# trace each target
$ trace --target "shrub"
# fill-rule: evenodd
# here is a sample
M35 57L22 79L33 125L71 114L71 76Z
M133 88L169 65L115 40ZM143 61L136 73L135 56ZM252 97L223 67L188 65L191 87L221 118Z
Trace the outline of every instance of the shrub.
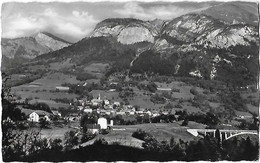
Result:
M183 108L182 105L178 104L177 104L173 107L178 108Z
M182 122L181 126L187 126L188 124L188 120L186 119Z
M148 90L151 92L155 92L157 89L157 85L155 83L151 82L147 85Z
M172 91L172 92L176 92L180 93L180 89L174 88L173 86Z
M86 142L95 138L96 134L90 133L92 132L86 131L88 132L83 133L81 140L81 144L82 143Z
M172 109L174 107L172 103L168 103L163 107L167 109Z
M197 89L194 87L193 86L190 90L190 93L194 95L197 95L198 93Z
M77 132L75 130L71 130L71 131L66 132L64 136L65 143L64 141L65 148L66 150L70 150L75 146L79 144L79 139L77 135Z
M162 96L168 99L172 99L172 97L170 93L168 92L162 92L161 96Z
M40 126L40 128L49 128L50 123L44 118L41 118L39 122Z
M204 93L202 94L206 94L206 95L210 94L210 91L206 90L202 92Z
M140 129L137 129L132 135L132 137L134 137L141 140L145 140L147 137L151 137L152 136L148 133Z
M160 104L164 104L165 102L165 101L164 97L163 97L156 93L156 94L151 96L151 101L154 103Z
M94 145L108 145L108 143L103 137L102 139L98 139L94 141Z
M193 100L197 102L202 103L206 100L207 100L207 96L202 94L198 94L196 95L195 95Z

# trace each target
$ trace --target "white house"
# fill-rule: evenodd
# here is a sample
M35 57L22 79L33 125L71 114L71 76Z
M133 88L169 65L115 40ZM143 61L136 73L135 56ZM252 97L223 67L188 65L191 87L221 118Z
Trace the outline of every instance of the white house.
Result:
M137 114L144 114L144 111L140 110L141 111L136 111Z
M28 121L37 122L39 122L41 118L45 119L46 121L50 121L49 115L46 113L48 112L37 110L35 111L34 111L31 113L29 115Z
M120 106L120 102L115 101L114 104L114 105L119 106Z
M85 111L83 112L88 113L92 113L94 111L90 108L87 108L83 110Z
M37 122L39 122L40 117L39 116L36 112L32 112L29 116L28 121Z
M155 117L161 115L157 112L153 112L152 115L152 117Z
M79 111L80 110L83 110L85 108L82 106L78 106Z
M129 111L129 115L135 115L135 111Z
M98 124L100 125L100 129L107 129L107 119L102 117L98 119Z
M127 113L123 111L119 111L115 113L117 114L115 115L125 115Z
M148 114L150 117L152 115L151 111L147 111L145 112L144 113L144 114Z
M109 105L109 100L104 100L104 104L107 105Z

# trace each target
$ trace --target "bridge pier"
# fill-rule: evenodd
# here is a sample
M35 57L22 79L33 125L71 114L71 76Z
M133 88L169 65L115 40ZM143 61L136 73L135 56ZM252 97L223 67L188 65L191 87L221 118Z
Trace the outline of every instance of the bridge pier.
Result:
M224 132L225 136L224 134L225 137L225 141L227 138L227 132Z
M221 142L229 139L235 136L243 134L251 134L258 135L258 131L256 130L223 130L225 129L219 131L221 132L219 132L220 140ZM195 136L202 135L207 136L207 135L215 137L219 135L216 135L216 129L187 129L188 132Z

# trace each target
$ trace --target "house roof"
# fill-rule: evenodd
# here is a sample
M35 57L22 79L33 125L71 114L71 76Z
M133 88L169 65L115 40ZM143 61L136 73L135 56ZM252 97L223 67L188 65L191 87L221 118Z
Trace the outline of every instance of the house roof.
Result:
M21 111L27 116L34 112L41 116L48 115L49 117L50 113L47 112L42 110L38 110L26 109L22 108Z
M60 114L59 111L53 111L51 112L55 115L59 115Z
M99 103L103 101L100 99L92 99L91 102L95 102Z
M167 88L157 87L157 90L164 91L171 91L171 88Z

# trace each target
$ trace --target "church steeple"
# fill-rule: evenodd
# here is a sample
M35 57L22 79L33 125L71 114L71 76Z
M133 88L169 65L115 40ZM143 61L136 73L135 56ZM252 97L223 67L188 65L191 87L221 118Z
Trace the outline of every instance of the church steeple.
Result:
M101 96L99 92L99 94L98 99L101 100Z

